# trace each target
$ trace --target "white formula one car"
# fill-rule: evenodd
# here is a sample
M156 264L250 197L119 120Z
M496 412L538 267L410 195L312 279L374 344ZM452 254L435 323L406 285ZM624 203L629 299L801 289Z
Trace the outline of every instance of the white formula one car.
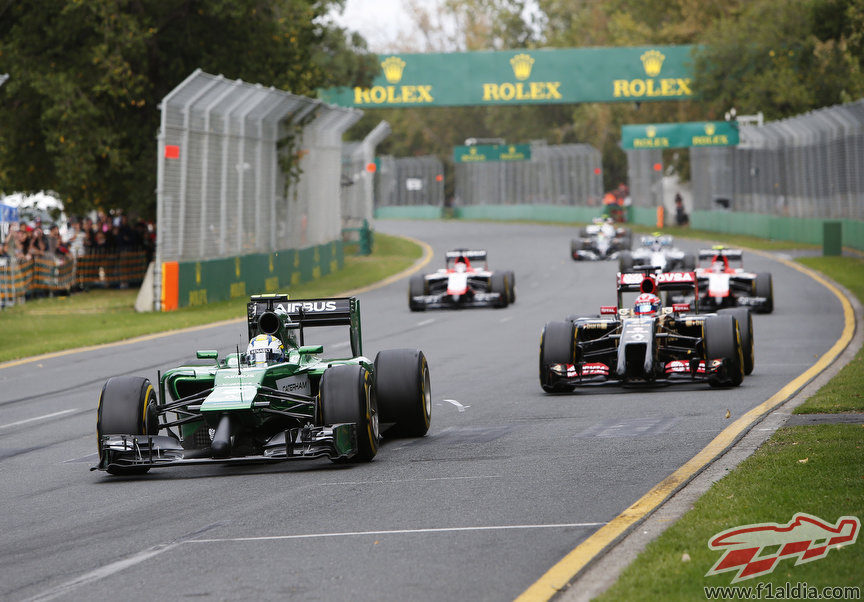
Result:
M511 271L492 271L488 269L486 250L457 249L446 253L446 267L429 274L412 276L409 285L409 308L413 311L421 311L432 308L496 307L504 307L515 301L515 274Z
M674 246L673 236L654 233L653 235L641 237L639 247L632 251L622 251L618 256L620 272L627 272L635 268L641 268L647 266L653 266L657 272L686 271L693 271L696 266L696 259L694 255L683 251Z

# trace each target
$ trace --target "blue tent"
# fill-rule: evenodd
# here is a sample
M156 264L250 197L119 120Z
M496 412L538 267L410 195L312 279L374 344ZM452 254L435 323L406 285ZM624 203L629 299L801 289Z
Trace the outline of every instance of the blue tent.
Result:
M18 208L7 205L0 203L0 222L19 222L18 212Z

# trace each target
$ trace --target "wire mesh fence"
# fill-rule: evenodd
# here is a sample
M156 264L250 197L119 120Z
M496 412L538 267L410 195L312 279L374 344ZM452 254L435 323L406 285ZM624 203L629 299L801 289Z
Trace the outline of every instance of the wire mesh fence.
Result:
M338 239L341 228L340 179L343 132L361 116L359 111L326 105L320 101L237 80L232 81L197 70L163 99L157 177L157 266L166 261L192 261L305 247Z
M457 163L455 167L455 205L506 205L529 204L571 205L598 205L602 196L601 153L592 146L583 144L551 145L535 141L531 145L531 159L526 161L496 161L472 163Z
M740 127L741 143L736 147L691 149L691 163L694 210L721 209L800 218L864 219L864 99L853 103L824 108L791 118L765 124Z
M391 156L380 157L376 180L375 201L376 208L398 206L425 206L442 207L444 202L444 166L440 159L435 156L428 155L415 157L395 158Z
M656 169L659 164L662 168L662 150L658 149L625 150L628 163L628 172L629 190L632 206L639 207L657 207L663 204L663 174L662 169Z
M342 207L343 228L356 228L372 219L374 208L374 183L376 172L371 169L370 165L375 166L375 147L391 133L390 125L385 121L381 121L361 142L348 142L343 145L342 162L342 177L341 181L342 191Z

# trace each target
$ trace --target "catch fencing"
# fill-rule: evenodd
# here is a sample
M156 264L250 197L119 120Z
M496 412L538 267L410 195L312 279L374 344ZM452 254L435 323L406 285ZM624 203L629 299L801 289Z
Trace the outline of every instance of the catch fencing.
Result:
M375 158L375 150L378 144L386 138L391 132L390 126L386 121L382 121L360 142L347 142L343 144L341 185L342 189L342 210L343 228L357 228L372 220L374 209L374 182L377 169L373 170L370 166L376 167Z
M693 189L693 209L699 211L722 209L793 218L864 219L864 99L852 103L825 108L759 126L749 125L740 127L740 142L737 147L691 148L691 165Z
M443 164L437 156L428 155L426 156L395 158L391 156L381 156L379 162L377 184L375 194L375 209L385 207L415 207L419 206L444 207L444 191Z
M342 133L362 116L359 110L341 108L272 88L204 73L198 69L163 99L157 170L157 243L153 297L158 310L160 302L161 267L164 262L195 262L319 246L339 239L342 226L340 175L342 168Z
M526 205L589 206L599 205L602 195L602 154L592 146L583 144L547 145L542 142L532 142L531 147L531 159L523 161L496 161L455 164L455 206L498 205Z

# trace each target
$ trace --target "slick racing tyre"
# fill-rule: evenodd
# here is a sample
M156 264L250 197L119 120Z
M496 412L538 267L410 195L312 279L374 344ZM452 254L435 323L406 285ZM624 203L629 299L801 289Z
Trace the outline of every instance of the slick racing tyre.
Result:
M507 272L494 272L490 279L490 291L493 293L500 293L500 299L496 307L502 308L506 307L509 303Z
M515 286L515 275L513 271L506 271L507 281L508 301L510 304L514 303L516 299Z
M133 376L110 377L101 390L97 411L97 439L100 462L104 459L101 442L104 435L156 435L158 431L158 418L155 391L149 379ZM135 466L125 467L109 466L106 471L115 475L140 475L149 471L150 466Z
M571 246L570 244L571 252L571 256L574 261L580 261L579 251L582 250L583 245L581 239L571 239Z
M724 359L725 369L721 374L711 375L708 380L710 387L739 386L742 382L744 373L743 364L743 356L738 324L734 316L726 314L727 315L707 316L704 323L704 343L706 358L706 372L708 368L708 363L714 359Z
M548 366L555 364L571 364L574 360L574 326L571 321L547 323L542 331L539 354L539 377L541 388L547 392L564 390L554 382Z
M769 273L757 273L755 283L755 296L760 297L765 297L767 300L763 306L754 308L761 313L772 313L773 309L773 290L772 275Z
M630 271L634 266L634 262L633 257L631 252L625 250L620 253L619 258L619 272L623 272L622 273Z
M379 440L379 417L372 389L372 376L364 367L357 365L338 365L327 368L323 373L320 384L320 402L323 424L352 423L356 425L358 451L356 455L349 459L341 458L333 461L338 462L367 462L372 460L377 453Z
M737 319L742 349L744 372L745 375L750 375L754 370L755 348L753 336L753 324L751 312L748 308L741 307L739 308L728 308L719 310L717 314L727 314L732 315Z
M417 349L380 350L374 361L374 391L379 410L379 418L382 423L395 423L391 430L395 436L412 437L422 437L428 432L431 418L431 391L428 365L424 353Z
M417 274L412 276L409 282L409 309L412 311L422 311L425 307L421 304L413 302L413 297L425 295L427 294L425 277L421 274Z

